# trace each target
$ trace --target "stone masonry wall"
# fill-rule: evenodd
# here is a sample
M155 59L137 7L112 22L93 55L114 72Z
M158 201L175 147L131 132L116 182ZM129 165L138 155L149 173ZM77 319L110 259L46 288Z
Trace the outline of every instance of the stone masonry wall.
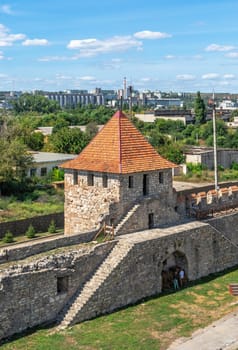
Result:
M14 236L16 236L24 234L27 230L30 224L32 224L37 232L47 232L49 226L51 221L54 220L57 227L58 228L63 228L64 226L64 213L55 213L53 214L38 216L22 220L18 220L10 222L6 222L0 223L0 239L3 237L8 230L12 232Z
M166 194L161 193L159 197L154 198L154 197L151 198L149 197L143 200L136 211L125 223L117 233L120 235L128 233L133 232L144 230L151 228L160 227L168 225L177 224L179 223L180 219L179 215L175 212L174 206L170 206L166 207L164 204L167 200ZM149 221L149 215L153 214L153 221L151 224Z
M161 292L162 287L161 274L165 262L170 261L172 256L176 264L176 256L181 255L185 257L184 269L189 279L193 280L238 264L237 247L224 237L217 229L221 229L225 226L225 234L237 226L238 214L229 217L225 225L225 219L213 219L213 225L217 225L215 230L209 223L196 221L162 229L147 230L119 237L127 242L133 244L133 248L104 282L100 286L78 316L77 322L103 314L132 303L144 298ZM88 248L74 249L64 253L56 253L31 262L22 261L20 265L0 265L0 339L7 336L42 323L54 320L70 298L94 273L96 269L104 260L116 242L112 241L101 245L89 245ZM68 292L57 291L57 281L61 278L66 278L68 283ZM238 244L238 237L233 235L234 243Z
M60 237L55 236L41 239L33 239L28 242L26 242L22 245L16 244L12 244L4 247L0 249L0 264L8 262L13 261L21 260L33 255L39 254L45 252L55 249L92 241L98 231L92 231L84 234L75 234L70 236L58 236Z
M185 266L185 271L190 281L210 274L238 264L238 258L237 249L207 224L200 223L192 229L182 230L172 235L161 237L152 234L151 239L145 240L139 239L135 244L134 248L105 282L101 286L97 292L83 308L74 323L80 322L117 309L136 302L146 297L160 293L162 288L161 277L161 272L164 267L163 262L170 258L170 256L177 252L185 254L187 261L187 269ZM150 234L145 231L145 234L148 238ZM129 240L132 242L133 238Z
M59 311L63 308L65 304L78 288L83 285L110 251L115 243L111 242L110 243L93 246L86 248L80 248L72 250L63 254L51 255L45 257L29 263L26 262L10 267L9 263L4 271L4 265L0 265L0 339L45 322L49 322L55 319ZM67 292L58 292L57 279L63 277L67 277L69 287Z
M78 232L83 232L99 227L103 220L106 220L107 224L118 224L123 217L133 206L137 201L141 201L147 196L157 196L158 202L166 208L173 205L174 200L172 190L172 175L171 168L162 172L154 171L146 173L139 173L124 175L108 174L108 187L103 187L103 173L94 173L94 184L91 186L88 185L88 173L80 171L75 182L74 171L68 171L65 175L65 234L70 234ZM148 191L146 195L143 194L143 176L146 174L148 178ZM133 177L133 185L129 188L129 176Z
M94 186L87 186L87 173L80 172L78 175L78 184L74 184L73 180L74 176L72 171L65 174L65 234L70 234L88 231L100 226L102 219L109 214L109 208L111 204L119 201L119 196L118 187L119 189L118 178L115 176L111 176L108 180L108 187L104 188L102 181L102 174L94 174Z

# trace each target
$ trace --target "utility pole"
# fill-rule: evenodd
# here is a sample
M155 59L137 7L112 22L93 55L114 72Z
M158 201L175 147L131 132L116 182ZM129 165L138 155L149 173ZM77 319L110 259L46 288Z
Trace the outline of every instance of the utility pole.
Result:
M217 190L219 189L218 182L218 173L217 156L217 147L216 130L216 111L215 96L213 91L213 115L212 113L213 119L213 136L214 154L214 180L215 190Z

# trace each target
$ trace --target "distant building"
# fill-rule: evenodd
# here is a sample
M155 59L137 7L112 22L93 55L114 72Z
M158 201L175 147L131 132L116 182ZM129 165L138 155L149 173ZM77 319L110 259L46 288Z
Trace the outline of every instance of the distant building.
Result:
M212 147L192 147L187 151L185 153L186 159L186 163L201 164L207 167L207 169L213 170L214 168L214 151ZM232 164L232 162L234 162L238 163L238 150L234 149L229 149L219 148L221 149L217 149L217 161L218 165L222 166L225 168L230 168Z
M31 177L35 176L42 177L46 176L49 172L58 167L62 162L74 159L77 155L67 154L58 153L44 152L34 152L32 153L33 159L33 164L31 168L29 170L27 176Z

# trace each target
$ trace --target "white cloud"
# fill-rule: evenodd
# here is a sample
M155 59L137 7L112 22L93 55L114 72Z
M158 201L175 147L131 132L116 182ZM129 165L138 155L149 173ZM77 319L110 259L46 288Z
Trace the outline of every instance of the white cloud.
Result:
M43 62L59 61L65 61L72 60L72 58L71 57L63 56L45 56L47 57L42 57L38 59L38 61Z
M147 30L143 30L145 31L136 32L134 35L135 38L142 39L160 39L172 37L172 35L167 33L159 32L154 32Z
M238 58L238 52L231 52L225 55L225 56L229 58Z
M47 39L40 39L34 38L36 39L27 39L21 44L24 46L45 46L49 45L49 43Z
M207 46L205 49L205 51L212 52L222 52L234 50L235 48L234 46L226 45L210 44L212 45Z
M5 5L1 5L0 8L0 12L5 14L12 15L14 14L12 10L10 5L4 4Z
M2 24L0 24L0 45L1 47L8 46L12 46L12 44L16 41L24 40L27 37L23 34L9 34L10 30Z
M219 74L215 73L210 73L202 75L202 79L207 80L215 80L219 78L220 77Z
M78 78L80 79L78 80L87 81L94 81L97 79L95 77L91 76L83 76Z
M226 79L231 79L231 80L236 78L234 74L224 74L223 78Z
M75 55L73 59L77 59L81 57L91 57L100 54L112 52L125 51L131 48L136 48L138 49L142 48L142 42L139 41L130 36L116 36L111 38L103 40L99 40L94 38L77 40L71 40L67 46L70 49L79 49L79 54Z
M152 79L148 77L143 77L145 78L141 78L140 81L145 82L150 82Z
M180 74L182 75L177 75L176 78L178 80L187 81L191 81L195 79L195 76L190 74Z
M165 59L169 60L174 59L177 57L173 55L168 54L170 55L166 55L165 58Z

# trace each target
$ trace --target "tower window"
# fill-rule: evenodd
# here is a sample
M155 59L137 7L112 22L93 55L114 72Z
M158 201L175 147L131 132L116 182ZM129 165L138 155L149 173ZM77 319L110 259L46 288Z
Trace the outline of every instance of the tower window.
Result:
M79 172L75 171L73 173L73 183L74 185L78 184L78 173Z
M164 181L164 175L161 171L159 174L159 182L161 185Z
M133 176L129 176L128 183L128 188L133 188Z
M103 183L103 187L106 188L108 187L108 176L107 175L103 175L102 181Z
M94 175L92 174L88 174L88 176L87 181L88 179L87 183L88 181L88 186L94 186Z

